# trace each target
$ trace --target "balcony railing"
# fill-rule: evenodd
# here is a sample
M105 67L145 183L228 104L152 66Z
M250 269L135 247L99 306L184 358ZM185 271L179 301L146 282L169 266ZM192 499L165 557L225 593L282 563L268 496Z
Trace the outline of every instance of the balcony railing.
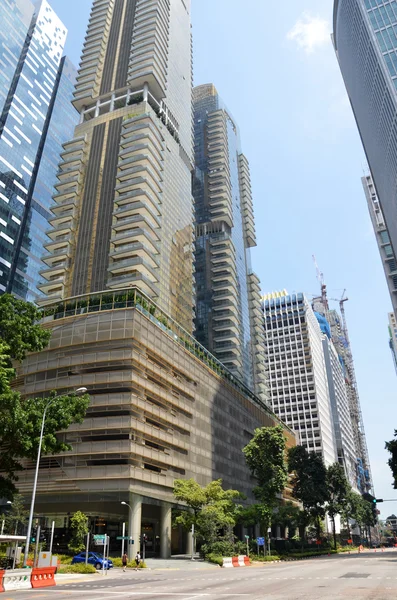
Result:
M94 294L84 295L63 300L59 302L45 304L41 303L44 322L79 316L84 314L105 311L134 308L144 315L173 339L177 343L183 347L240 392L268 413L272 418L281 423L273 411L254 394L251 390L202 345L175 321L159 308L150 298L137 288L129 288L112 291L105 291ZM293 431L283 424L288 430Z

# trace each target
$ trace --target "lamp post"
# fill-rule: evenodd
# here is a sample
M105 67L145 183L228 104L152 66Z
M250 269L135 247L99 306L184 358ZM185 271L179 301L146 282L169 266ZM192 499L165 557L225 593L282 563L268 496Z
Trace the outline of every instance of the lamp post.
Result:
M129 509L129 521L128 526L129 530L131 528L132 518L132 508L129 504L124 501L121 501L121 505L124 505L128 507ZM128 538L127 549L127 554L129 555L128 558L131 559L130 553L131 555L130 548L130 541ZM122 542L122 551L124 551L124 539Z
M50 405L61 396L56 396L53 398L51 398L45 407L43 414L37 459L35 473L32 495L32 499L30 509L27 533L26 536L25 548L23 566L26 567L28 557L34 510L38 477L42 443L44 431L45 422L47 411ZM81 395L87 393L87 388L82 387L75 390L75 395Z

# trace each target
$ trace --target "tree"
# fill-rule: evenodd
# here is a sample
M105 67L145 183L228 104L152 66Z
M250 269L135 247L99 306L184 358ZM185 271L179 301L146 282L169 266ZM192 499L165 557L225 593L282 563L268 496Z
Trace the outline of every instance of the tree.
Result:
M344 502L340 513L343 521L346 525L346 528L348 532L349 538L351 537L351 531L350 522L354 520L358 525L361 521L362 501L361 495L357 493L349 490Z
M325 504L328 500L327 473L322 457L313 452L309 453L304 446L297 446L289 449L289 470L293 475L292 480L293 492L293 496L301 502L304 510L307 514L306 523L310 518L315 522L318 539L321 533L321 522L325 516Z
M288 537L292 538L291 531L299 526L301 509L295 505L291 502L287 502L284 504L280 504L276 512L273 516L273 523L277 525L281 525L283 527L288 528L289 533Z
M85 514L80 511L75 512L70 520L70 525L72 532L72 536L70 541L68 545L69 550L74 553L78 553L85 549L85 537L89 531L88 524L88 518Z
M264 532L267 540L269 536L268 531L271 525L273 512L275 507L278 503L278 497L283 491L287 483L288 477L288 472L286 462L286 441L283 427L279 425L275 427L265 427L256 429L253 437L249 443L243 449L246 461L251 473L256 480L257 484L253 491L256 498L261 504L256 505L255 509L261 527Z
M397 489L397 429L394 433L395 439L385 443L385 448L391 453L391 457L388 461L389 466L392 471L394 482L394 489Z
M193 479L185 480L179 479L174 481L174 495L177 500L185 503L192 510L183 510L176 518L176 523L181 525L188 531L195 525L195 538L204 544L204 554L210 553L214 544L220 541L234 543L233 529L236 523L238 512L237 499L242 498L241 492L234 490L224 490L222 486L222 480L216 480L211 482L203 488Z
M20 393L11 389L11 382L15 375L13 362L23 360L28 352L38 352L48 344L50 333L37 322L41 315L38 309L32 304L18 300L7 294L0 297L0 332L2 341L0 343L0 400L1 404L0 423L0 497L12 498L16 492L15 483L18 479L17 474L22 468L21 459L26 458L35 459L37 455L43 412L50 399L56 396L55 391L47 397L22 399ZM53 402L47 411L42 449L43 454L56 453L71 449L70 445L63 442L55 435L58 431L67 429L72 423L80 423L84 418L89 402L89 395L78 397L73 394L62 396Z
M334 549L337 549L335 517L342 512L345 503L351 490L351 486L347 480L345 474L343 467L339 463L335 463L327 468L326 476L326 480L328 491L328 498L326 506L326 511L331 519L332 525L334 545Z
M19 527L19 524L23 526L27 524L28 519L29 511L25 509L23 496L20 494L15 494L13 498L12 504L10 510L4 517L5 522L6 530L10 535L17 535Z

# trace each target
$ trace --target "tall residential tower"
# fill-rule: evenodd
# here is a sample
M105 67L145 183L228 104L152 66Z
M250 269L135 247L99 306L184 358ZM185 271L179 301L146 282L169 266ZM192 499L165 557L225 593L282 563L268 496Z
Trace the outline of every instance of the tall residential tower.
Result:
M50 209L62 143L70 137L78 120L78 114L71 104L76 74L74 68L62 54L67 32L64 26L46 0L34 4L29 0L4 0L0 5L0 18L3 25L0 32L0 277L0 292L8 291L20 298L33 301L40 296L36 285L41 282L40 271L43 266L41 260L49 226Z
M48 395L51 390L64 391L86 386L91 399L85 421L60 434L73 450L41 460L38 487L37 511L48 522L57 519L56 534L63 541L71 511L82 510L89 517L92 534L111 532L113 549L127 519L128 533L135 541L128 552L137 551L143 532L148 538L147 551L164 557L191 550L189 533L184 540L177 530L172 530L171 510L175 503L173 492L175 478L194 478L200 485L221 478L227 488L237 488L253 501L251 476L241 451L257 427L279 423L273 412L193 336L193 200L191 191L192 153L192 82L190 0L94 0L73 102L81 114L73 138L64 145L54 200L52 225L47 246L43 307L45 323L52 331L49 348L29 356L18 371L18 386L24 396ZM35 464L28 463L18 482L21 493L30 493ZM295 444L294 432L283 426L289 445Z
M244 380L247 386L265 398L264 340L261 319L261 305L259 281L251 269L250 250L256 243L249 166L248 162L241 150L239 131L236 122L212 84L195 87L193 94L194 101L195 167L193 190L195 205L196 235L196 337L205 346L233 373Z

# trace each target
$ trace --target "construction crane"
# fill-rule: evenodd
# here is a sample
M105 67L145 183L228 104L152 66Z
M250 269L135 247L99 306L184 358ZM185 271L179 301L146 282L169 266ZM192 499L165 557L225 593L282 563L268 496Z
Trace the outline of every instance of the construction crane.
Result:
M315 265L317 276L317 278L320 284L321 288L321 300L325 310L326 316L329 310L329 308L327 296L327 288L324 279L324 274L320 271L315 255L312 255L313 260Z

